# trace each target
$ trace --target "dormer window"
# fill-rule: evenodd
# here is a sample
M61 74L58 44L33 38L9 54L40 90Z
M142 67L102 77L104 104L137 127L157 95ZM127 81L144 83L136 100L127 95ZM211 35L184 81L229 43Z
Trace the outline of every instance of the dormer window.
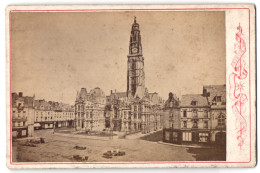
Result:
M192 105L194 106L197 105L197 101L192 101L191 104Z
M213 100L213 104L216 105L217 101L218 103L221 102L221 96L215 96Z
M19 102L21 103L18 102L17 104L17 108L20 109L24 108L23 107L23 103Z
M221 102L221 96L216 96L216 102Z

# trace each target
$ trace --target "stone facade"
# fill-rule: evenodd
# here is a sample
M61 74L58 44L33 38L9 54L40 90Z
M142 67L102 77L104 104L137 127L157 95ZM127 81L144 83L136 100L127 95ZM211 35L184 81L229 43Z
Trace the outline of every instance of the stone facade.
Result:
M226 85L212 85L210 86L204 86L203 89L204 95L207 95L208 97L209 104L211 105L211 130L211 139L213 142L217 142L216 141L221 144L225 144L226 142Z
M144 58L142 52L141 36L140 34L139 25L140 24L136 23L136 18L133 23L130 38L129 51L127 69L127 96L130 97L136 97L143 98L145 94L145 82L144 63Z
M86 89L87 88L81 88L80 92L78 93L77 94L75 104L75 112L76 130L95 131L101 131L105 129L105 115L106 97L104 93L100 88L96 87L96 88L92 90L88 93Z
M139 26L135 18L131 31L130 38L129 51L127 63L127 92L116 92L111 91L110 96L106 96L107 104L106 115L110 115L111 117L107 119L106 125L116 131L123 131L127 133L136 132L140 131L143 133L147 133L152 131L157 130L162 128L162 107L163 101L161 97L159 97L158 93L149 93L147 88L145 88L144 56L143 58L140 30Z
M196 143L201 142L209 142L210 140L210 109L210 105L208 104L207 97L204 97L200 94L196 94L192 95L186 95L182 96L180 109L181 119L181 123L182 141L183 143L187 142L192 142Z
M164 130L163 141L173 143L201 143L199 144L214 143L225 144L226 136L226 103L225 99L226 95L226 90L225 85L214 85L210 86L203 86L203 94L183 95L181 101L177 99L173 99L174 101L169 108L169 102L167 101L165 106L164 113ZM169 98L174 96L170 94L168 100L173 100ZM174 104L174 102L180 103L180 105Z
M108 123L108 127L112 127L116 131L122 131L127 133L130 132L137 132L139 131L143 133L147 133L152 131L157 130L162 128L162 109L161 104L152 102L148 97L139 98L125 97L119 98L121 97L113 97L117 94L113 92L112 97L107 97L111 102L107 104L106 115L110 115L111 117L107 119Z
M149 93L147 88L145 88L144 60L142 51L141 38L139 26L135 19L132 26L127 64L127 91L123 92L111 91L110 95L106 96L100 88L95 88L89 92L83 87L80 92L77 93L75 104L76 126L76 130L103 130L106 128L115 131L119 131L127 133L142 131L143 133L147 133L151 131L161 129L162 127L162 107L163 101L161 97L159 97L158 93ZM96 114L96 119L92 115Z
M170 92L168 100L165 102L163 110L163 141L167 142L178 143L179 139L178 138L179 131L181 122L180 117L180 100L174 94Z

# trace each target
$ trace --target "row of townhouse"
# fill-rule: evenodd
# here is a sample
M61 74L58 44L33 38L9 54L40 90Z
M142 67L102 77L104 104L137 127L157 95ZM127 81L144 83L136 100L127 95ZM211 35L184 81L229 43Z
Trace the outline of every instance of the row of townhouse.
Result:
M53 128L64 127L74 127L75 114L74 113L74 107L68 104L67 104L56 102L41 100L35 100L34 103L35 115L35 119L34 120L36 125L34 126L38 127L37 126L43 129Z
M12 93L11 100L11 118L12 136L16 138L17 137L32 137L34 133L34 129L38 128L46 129L50 128L67 127L75 127L74 122L75 118L74 107L70 105L56 102L41 100L35 100L35 96L31 97L27 96L23 96L22 92L17 93Z
M173 98L173 94L169 94L169 98L166 103L164 109L164 120L163 141L166 142L181 144L190 143L214 143L225 144L226 138L226 85L213 85L211 86L203 86L203 94L183 95L181 101L177 100Z

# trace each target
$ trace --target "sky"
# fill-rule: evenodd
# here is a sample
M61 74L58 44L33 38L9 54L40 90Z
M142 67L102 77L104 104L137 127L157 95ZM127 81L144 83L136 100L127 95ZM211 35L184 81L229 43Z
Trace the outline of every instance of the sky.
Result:
M172 92L179 97L185 94L201 94L203 85L212 85L225 84L225 74L226 70L225 53L225 12L206 12L154 11L136 12L130 11L128 12L17 12L11 14L11 92L22 92L26 95L31 96L35 94L36 98L73 104L76 98L76 94L83 86L88 92L95 87L100 87L106 95L110 95L110 89L125 92L127 87L127 57L128 53L131 27L135 17L140 26L144 60L145 78L145 84L149 92L158 92L164 99L168 99L168 93Z

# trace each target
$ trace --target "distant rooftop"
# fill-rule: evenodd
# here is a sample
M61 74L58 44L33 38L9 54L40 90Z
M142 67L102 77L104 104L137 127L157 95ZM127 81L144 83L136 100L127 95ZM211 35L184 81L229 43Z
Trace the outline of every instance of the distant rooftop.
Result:
M201 94L189 94L187 95L182 95L181 104L181 106L196 106L194 105L199 106L208 106L208 102L206 97L202 97L204 96Z

